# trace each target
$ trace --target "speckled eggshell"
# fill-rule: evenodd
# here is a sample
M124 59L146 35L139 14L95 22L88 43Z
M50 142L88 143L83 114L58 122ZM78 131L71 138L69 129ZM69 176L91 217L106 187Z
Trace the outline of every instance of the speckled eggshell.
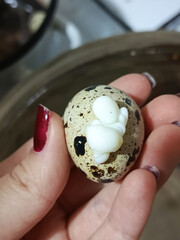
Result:
M64 115L64 121L65 133L68 150L76 166L82 170L86 174L87 178L95 182L107 183L122 178L134 164L140 152L143 143L144 135L144 125L142 116L139 108L132 98L123 92L116 88L104 85L99 85L93 86L84 89L75 95L71 100L65 110ZM108 96L115 100L119 107L126 107L128 110L128 121L126 127L126 131L123 137L123 143L119 150L113 153L110 153L109 159L105 163L97 164L94 161L93 153L92 149L88 146L86 136L86 129L96 118L92 110L92 105L98 96Z

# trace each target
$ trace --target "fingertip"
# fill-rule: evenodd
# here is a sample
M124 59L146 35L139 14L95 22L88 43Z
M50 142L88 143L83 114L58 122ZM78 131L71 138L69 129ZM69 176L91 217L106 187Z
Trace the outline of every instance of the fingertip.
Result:
M130 235L135 237L132 239L137 239L143 230L146 223L150 214L151 210L157 190L157 182L154 176L151 172L144 169L136 169L129 173L122 184L119 194L119 198L121 197L122 199L119 204L119 212L113 214L121 214L121 231L129 233ZM129 222L128 226L124 223L128 221ZM117 204L114 210L117 209Z
M127 193L127 196L132 195L133 198L140 197L140 198L142 197L143 199L151 195L152 192L155 193L157 184L157 181L151 171L147 171L147 169L142 168L140 169L136 169L134 170L130 173L127 176L124 180L123 184L122 185L124 189ZM135 194L134 196L133 192L134 190Z
M103 224L100 227L93 235L94 239L130 239L128 240L138 239L144 228L149 216L155 196L156 192L157 186L156 180L152 173L144 169L136 169L129 173L125 178L116 196L116 198L113 204L110 212Z
M146 140L143 147L139 160L136 164L136 167L140 167L141 168L145 166L146 165L151 166L155 166L160 172L160 176L157 183L158 185L158 189L164 184L177 166L179 162L180 154L179 141L180 143L180 128L175 124L165 124L160 126L153 130Z
M145 167L144 165L142 169L144 169L152 173L154 176L157 182L158 182L158 181L160 177L160 173L159 169L155 166L149 165L145 165Z
M53 188L58 189L58 196L62 191L67 181L69 175L70 169L70 161L69 156L66 145L64 129L64 124L62 119L59 115L54 112L50 111L50 115L49 126L47 134L47 141L44 148L43 147L42 151L37 154L42 161L42 164L44 164L44 167L49 175L49 177L53 183ZM44 189L48 191L48 188L47 187Z
M147 79L149 83L152 89L153 88L156 86L156 81L154 77L149 73L147 72L143 72L142 74L146 79L146 81Z
M146 75L142 74L135 73L131 73L123 76L114 81L109 85L111 85L115 87L120 89L125 92L135 100L137 104L141 106L146 100L149 96L151 92L152 88L149 80Z
M45 216L52 207L63 190L67 182L70 170L69 157L67 152L64 134L64 129L62 119L57 114L53 113L43 106L41 104L38 108L37 118L35 126L34 147L32 145L32 140L25 144L14 156L12 155L10 159L7 159L9 165L11 161L15 162L12 168L8 167L9 171L0 178L0 205L4 205L0 212L0 220L3 224L3 228L0 232L0 238L7 239L14 238L19 239ZM14 157L18 158L18 156L22 158L18 161L12 159ZM21 154L25 148L26 153ZM7 226L11 225L10 230Z
M178 111L180 103L180 98L175 95L167 94L165 94L157 97L150 102L145 106L141 109L146 128L146 136L147 136L156 128L162 125L176 121L180 120L180 111Z

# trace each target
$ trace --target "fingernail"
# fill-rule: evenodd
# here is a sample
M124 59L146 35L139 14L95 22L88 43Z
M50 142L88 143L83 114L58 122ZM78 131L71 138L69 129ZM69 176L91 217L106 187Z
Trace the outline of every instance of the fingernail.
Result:
M160 171L154 166L150 165L146 165L142 168L149 171L155 176L156 180L157 182L160 176Z
M46 143L47 137L47 133L49 122L49 110L47 108L40 104L38 107L36 118L35 124L34 137L34 150L35 152L39 152L42 151Z
M149 82L151 86L151 88L154 88L156 85L156 81L154 77L149 73L147 72L143 72L142 74L145 78L146 76L146 78Z
M176 96L180 97L180 93L177 93Z
M172 124L176 125L176 126L180 127L180 121L173 121Z

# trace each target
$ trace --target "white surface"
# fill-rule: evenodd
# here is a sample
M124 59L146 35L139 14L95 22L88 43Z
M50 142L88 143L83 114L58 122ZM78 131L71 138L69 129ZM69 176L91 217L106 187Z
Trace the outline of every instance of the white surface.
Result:
M104 4L113 11L113 13L126 23L133 31L153 31L158 29L169 21L173 18L179 13L180 13L180 0L98 0Z
M118 121L119 113L119 108L115 101L109 97L107 96L101 96L96 99L93 105L93 111L96 117L104 124L110 124L114 123Z
M108 160L110 152L116 152L120 148L123 143L123 136L126 130L126 125L128 117L128 112L125 107L119 108L117 104L114 100L107 96L101 96L94 101L92 109L97 119L92 122L90 126L88 126L86 132L87 142L90 148L93 150L95 163L99 164L103 163Z

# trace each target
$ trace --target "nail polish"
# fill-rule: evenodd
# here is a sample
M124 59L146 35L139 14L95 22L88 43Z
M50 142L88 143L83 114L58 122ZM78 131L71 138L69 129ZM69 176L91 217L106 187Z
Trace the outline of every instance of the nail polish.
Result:
M42 105L40 104L38 107L36 118L35 124L34 137L34 151L37 152L41 152L43 149L46 143L47 138L47 134L49 122L49 117L50 113L48 109Z
M159 169L154 166L150 165L146 165L142 168L149 171L155 176L157 182L160 176L160 171L158 170Z
M149 82L151 86L151 88L154 88L156 85L156 81L154 77L149 73L147 72L143 72L142 74Z
M175 125L179 127L180 127L180 121L175 121L171 123Z

